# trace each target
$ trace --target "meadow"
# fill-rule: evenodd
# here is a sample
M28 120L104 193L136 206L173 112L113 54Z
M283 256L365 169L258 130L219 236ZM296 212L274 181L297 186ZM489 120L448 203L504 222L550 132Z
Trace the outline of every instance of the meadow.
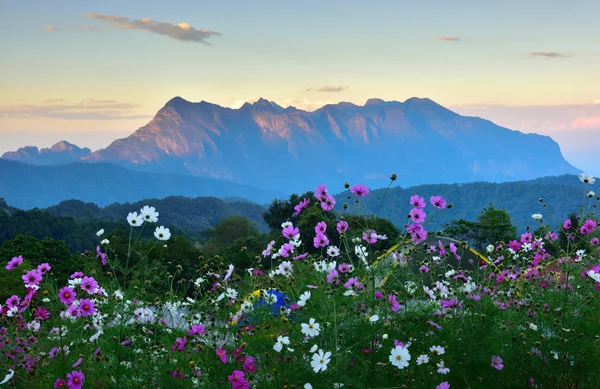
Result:
M377 228L375 215L351 218L324 185L317 188L313 199L299 197L292 213L258 258L249 256L243 248L226 256L203 257L191 277L183 278L184 267L171 260L168 267L160 259L170 250L171 231L159 224L160 212L149 205L126 215L129 230L126 236L110 236L98 230L96 247L67 278L57 278L50 263L32 261L17 251L1 270L20 280L20 291L4 300L0 309L0 386L20 388L267 388L600 388L600 319L600 239L594 212L598 199L587 187L595 178L581 174L581 214L557 223L545 221L550 215L532 214L532 229L505 241L487 242L486 250L476 251L466 243L426 230L430 221L453 209L442 196L411 196L406 225L400 236L391 238ZM362 185L353 185L349 201L357 206L371 191ZM153 241L139 239L143 231L153 231ZM311 213L310 223L300 215ZM127 244L115 246L119 238Z

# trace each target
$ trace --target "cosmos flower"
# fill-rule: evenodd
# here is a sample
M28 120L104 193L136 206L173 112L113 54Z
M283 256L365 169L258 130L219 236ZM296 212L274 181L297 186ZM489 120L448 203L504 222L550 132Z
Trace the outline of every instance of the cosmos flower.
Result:
M143 218L144 222L150 222L154 223L158 221L159 212L156 212L155 208L147 205L140 210L140 216Z
M595 179L592 175L585 173L581 173L579 176L580 181L587 184L593 184L595 183Z
M430 203L436 208L441 209L445 209L447 205L447 202L440 196L432 196L430 199Z
M76 371L72 371L72 372L67 374L67 378L68 388L71 389L79 389L82 387L85 376L82 372Z
M137 212L133 212L128 214L127 219L128 222L131 227L140 227L143 223L144 220L142 215L138 215Z
M169 228L165 228L164 226L159 226L161 227L157 227L154 233L154 235L158 241L166 241L170 239L171 235Z
M337 224L336 229L340 234L344 233L348 230L349 226L347 222L345 221L339 221Z
M426 206L425 200L421 197L417 195L413 195L410 199L410 203L413 207L418 208L425 208Z
M6 268L6 270L10 271L14 269L18 266L22 264L23 260L23 258L20 254L18 257L13 257L8 263L5 268Z
M331 353L332 352L324 352L323 350L319 350L317 353L313 354L312 358L311 365L315 373L318 373L319 371L323 371L327 370L327 366L330 361Z
M502 370L503 368L504 367L502 358L498 356L493 356L492 359L491 366L497 369L498 370Z
M393 348L389 357L390 362L399 369L403 369L409 365L409 361L411 357L408 349L402 346L397 346Z
M369 194L370 191L369 190L366 186L359 184L357 184L351 188L351 191L355 196L360 197L364 197Z
M301 332L305 335L310 337L314 337L319 335L320 331L320 325L316 322L314 318L310 318L308 324L306 323L302 323L301 326Z

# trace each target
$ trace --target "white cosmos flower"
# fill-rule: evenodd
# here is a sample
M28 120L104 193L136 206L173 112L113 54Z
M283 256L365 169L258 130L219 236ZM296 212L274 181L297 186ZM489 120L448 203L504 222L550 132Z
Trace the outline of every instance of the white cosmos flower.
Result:
M288 221L285 222L281 224L282 229L284 229L289 226L293 226L293 223Z
M430 351L435 355L441 355L445 353L445 349L443 347L439 346L432 346L431 348L430 346Z
M417 365L421 365L429 362L429 357L426 355L421 355L416 359Z
M495 248L493 244L492 246L491 244L486 247L486 251L489 253L493 252Z
M0 382L0 385L2 385L6 383L10 380L11 380L14 375L14 370L10 369L9 370L8 374L4 377L3 381Z
M320 325L316 322L314 318L310 318L308 324L304 323L301 324L302 329L301 330L302 333L307 336L312 337L318 336L320 332Z
M297 304L302 307L306 305L307 300L311 297L311 292L309 291L305 291L305 292L301 294L299 300Z
M103 235L104 233L104 229L99 229L101 230L97 231L96 235L99 237Z
M599 282L600 282L600 273L597 273L593 270L589 270L587 273L589 277L593 279L594 281Z
M405 348L401 346L397 346L393 348L389 357L390 362L399 369L403 369L409 365L409 360L411 359L409 351Z
M313 389L313 387L310 383L306 383L304 386L304 389Z
M535 331L539 330L538 329L538 326L532 323L529 323L528 325L530 329L534 330Z
M444 362L443 360L436 364L438 368L437 372L444 375L450 372L450 369L446 367L445 368Z
M318 353L313 354L312 358L311 365L315 373L318 373L319 371L323 371L327 370L327 366L330 361L331 353L332 352L324 352L323 350L319 350Z
M142 215L138 215L137 212L128 213L127 220L130 226L135 227L140 227L143 223L143 217Z
M532 218L536 220L541 220L543 216L541 214L535 213L537 214L532 214Z
M589 191L587 195L590 199L591 198L595 197L595 195L596 195L594 191Z
M107 245L111 242L107 239L103 239L100 243L102 244L100 245Z
M327 251L327 255L331 257L336 257L340 255L340 250L335 246L328 246Z
M226 293L227 297L231 299L233 299L237 298L238 294L238 293L235 289L229 288L227 288Z
M585 173L581 173L579 176L580 181L584 183L590 184L594 184L595 183L595 179L592 175Z
M278 273L282 275L287 277L291 276L293 270L292 269L292 263L289 261L285 261L281 263L278 268Z
M158 227L157 227L154 233L154 235L158 240L163 241L169 240L171 236L170 230L169 229L162 226Z
M279 336L273 348L276 352L281 352L283 345L287 345L291 343L290 342L289 337L287 337Z
M379 320L379 316L377 315L372 315L374 316L370 316L369 319L370 322L373 323L377 322Z
M318 346L316 344L314 345L313 345L309 351L309 352L314 353L318 350Z
M140 210L140 214L146 222L157 222L158 220L159 213L157 212L156 211L154 207L151 207L147 205Z

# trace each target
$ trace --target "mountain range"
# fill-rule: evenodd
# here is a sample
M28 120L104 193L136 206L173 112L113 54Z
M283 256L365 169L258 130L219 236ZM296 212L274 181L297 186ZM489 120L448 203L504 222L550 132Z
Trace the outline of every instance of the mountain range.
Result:
M4 154L1 158L36 165L56 165L71 162L108 163L143 172L196 176L229 181L248 186L288 193L312 189L318 184L363 183L373 188L385 186L390 173L397 173L400 186L441 183L460 183L476 181L506 182L580 172L563 158L559 146L550 137L510 130L480 118L461 116L426 98L411 98L403 102L369 99L364 106L344 102L326 105L312 113L291 107L284 108L265 99L233 109L206 102L193 103L176 96L159 110L151 121L126 138L115 140L108 147L92 152L63 141L49 149L25 148ZM172 191L168 195L183 194Z

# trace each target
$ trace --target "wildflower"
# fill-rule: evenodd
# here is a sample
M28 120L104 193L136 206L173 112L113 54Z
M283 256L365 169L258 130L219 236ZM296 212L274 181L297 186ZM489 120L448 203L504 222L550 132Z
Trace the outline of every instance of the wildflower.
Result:
M96 313L95 304L92 300L86 299L80 299L79 302L79 311L81 314L81 316L88 316L93 315Z
M409 360L411 359L409 351L405 347L399 346L395 346L397 347L393 348L389 357L390 362L399 369L403 369L409 365Z
M14 375L15 371L11 369L10 368L8 373L0 383L0 385L4 384L11 380Z
M581 173L579 176L580 181L587 184L593 184L595 183L595 179L592 175L585 173Z
M443 347L439 346L432 346L431 348L430 346L430 351L435 355L442 355L445 353L445 349Z
M182 352L186 349L185 348L187 341L187 337L184 336L183 338L178 337L172 346L172 352L174 352L176 350L180 352Z
M321 207L326 211L331 211L335 206L336 202L334 197L328 194L328 195L325 196L325 200L321 202Z
M324 247L328 245L329 245L329 241L326 235L322 233L318 233L314 238L314 246L315 248Z
M142 225L143 221L144 220L142 215L138 215L137 212L133 212L128 214L127 219L128 222L131 227L139 227Z
M107 245L111 242L107 239L104 239L99 243L102 245Z
M18 257L13 257L8 263L5 268L6 268L6 270L10 271L14 269L18 266L22 264L23 260L23 258L20 254Z
M315 373L318 373L319 371L323 371L327 370L327 366L330 361L331 353L332 352L324 352L323 350L319 350L318 353L313 354L312 358L311 365Z
M592 233L596 230L597 226L597 225L596 221L589 219L582 224L580 228L580 233L583 235L588 235Z
M74 369L74 367L78 367L82 363L83 359L81 356L72 366Z
M322 201L325 199L328 193L327 187L325 185L321 184L316 188L315 193L316 198Z
M245 389L250 387L248 382L246 381L245 377L245 373L239 370L234 370L230 376L228 376L228 380L231 384L232 385L232 389Z
M533 323L529 323L528 326L531 329L535 331L539 330L538 329L538 326Z
M430 199L430 203L436 208L441 209L445 209L447 205L447 202L440 196L432 196Z
M368 318L368 319L370 323L374 323L378 321L379 320L379 316L378 315L374 315L369 317Z
M450 389L450 384L446 381L444 382L443 382L438 385L437 385L435 389Z
M147 222L157 222L158 220L159 213L157 212L156 211L154 207L151 207L147 205L145 205L140 211L140 215L146 223Z
M425 200L421 197L417 195L413 195L410 199L410 203L413 207L418 208L425 208L426 206Z
M336 229L340 234L345 233L349 228L349 226L347 222L345 221L339 221L337 224Z
M62 388L66 386L67 384L67 382L65 380L61 379L57 379L54 383L54 388Z
M33 269L28 272L21 277L22 279L26 285L39 285L39 284L42 280L42 275L35 269Z
M291 243L287 243L283 245L282 246L278 252L282 257L287 258L291 255L290 254L294 252L294 245Z
M535 213L537 214L532 214L531 218L532 217L535 220L541 220L543 216L541 214Z
M99 245L98 247L97 245L96 251L97 259L99 259L102 265L105 266L108 264L107 259L107 254L102 252Z
M572 225L572 223L570 219L568 219L564 221L563 225L563 229L570 229Z
M436 364L436 365L438 368L437 372L444 375L450 372L450 369L446 367L445 368L444 362L443 360Z
M391 293L388 297L389 303L390 301L392 311L396 312L397 311L400 309L400 305L398 301L396 296L392 294Z
M171 235L170 231L169 229L162 226L158 227L157 227L154 233L154 235L158 241L166 241L170 239Z
M299 234L299 229L297 228L292 225L288 226L286 226L282 231L282 235L287 239L291 240L296 238Z
M356 185L352 187L351 192L358 197L364 197L369 194L370 191L369 190L366 186L360 184L356 184Z
M284 261L279 265L278 270L279 274L289 277L292 273L292 265L290 261Z
M503 368L504 367L502 358L498 356L492 356L492 359L491 366L497 369L498 370L502 370Z
M102 227L101 229L96 232L96 235L99 237L103 235L105 231L104 230Z
M235 289L231 288L227 288L226 291L226 296L230 299L236 299L238 295L238 293Z
M417 365L420 365L425 364L429 362L429 357L426 355L421 355L416 359Z
M329 246L327 249L327 255L331 257L336 257L340 255L340 250L335 246Z
M310 318L308 324L304 323L301 324L302 329L301 332L305 335L310 337L314 337L319 335L320 331L320 325L316 322L314 318Z
M307 300L311 297L311 292L309 291L305 291L305 292L301 294L299 300L297 304L302 307L306 305Z
M289 337L285 336L286 337L279 335L281 336L278 336L277 340L273 348L276 352L281 352L282 349L284 345L289 345L290 343Z
M294 206L294 210L295 210L294 214L295 216L299 216L302 210L308 207L310 203L310 199L304 198L298 205Z
M415 223L419 224L424 222L426 217L426 213L420 208L414 208L410 210L409 215L410 219Z
M593 191L589 191L587 195L587 197L591 198L595 197L596 193Z
M330 271L329 272L327 275L327 282L330 283L334 283L338 284L339 282L339 274L337 270L334 269Z
M600 282L600 273L598 273L598 271L593 270L589 270L586 274L596 282Z
M216 349L216 354L223 364L226 364L227 362L227 351L220 347Z
M71 373L67 374L68 384L68 388L71 389L79 389L82 387L85 376L82 372L76 371L72 371Z
M93 294L97 292L99 286L97 281L92 277L90 277L84 276L82 280L80 285L81 289L86 290L89 294Z

